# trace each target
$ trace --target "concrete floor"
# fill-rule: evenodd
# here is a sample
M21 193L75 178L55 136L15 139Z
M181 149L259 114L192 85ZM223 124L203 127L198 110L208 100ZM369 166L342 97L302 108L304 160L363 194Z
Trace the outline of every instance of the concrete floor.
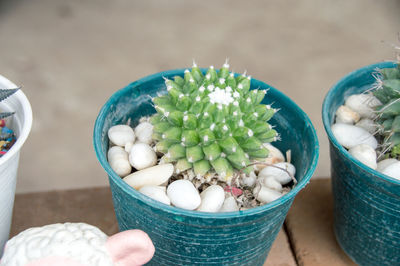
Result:
M203 67L211 65L220 66L228 56L231 65L236 72L247 70L253 76L281 90L296 102L309 115L317 130L321 146L320 162L314 176L329 176L328 140L322 125L320 112L323 99L330 87L345 74L367 64L394 58L394 51L389 44L397 42L397 34L400 30L400 1L339 0L333 1L215 1L151 0L145 1L117 0L113 1L101 0L84 1L38 0L34 1L20 0L6 1L0 0L0 73L21 86L31 102L34 114L34 122L32 131L22 151L17 188L17 192L21 192L101 186L107 184L106 176L96 159L92 145L92 130L98 111L112 93L134 80L159 71L190 66L193 58Z

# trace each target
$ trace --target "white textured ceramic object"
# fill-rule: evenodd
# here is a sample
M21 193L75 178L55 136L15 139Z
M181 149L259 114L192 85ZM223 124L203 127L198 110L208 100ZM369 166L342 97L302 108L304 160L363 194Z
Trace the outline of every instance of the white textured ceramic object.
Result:
M32 124L32 113L31 106L27 98L23 92L20 90L2 102L0 104L0 109L3 111L11 111L15 112L11 120L10 128L12 128L17 136L17 140L10 150L5 155L0 158L0 257L2 253L4 245L9 236L12 214L18 166L20 150L27 138L30 132ZM18 87L15 84L0 75L0 89L10 89Z
M150 238L145 232L135 229L121 232L109 237L96 227L85 223L66 223L64 224L53 224L40 227L29 228L15 236L7 242L4 254L0 261L0 266L117 266L138 266L147 263L153 256L155 249Z

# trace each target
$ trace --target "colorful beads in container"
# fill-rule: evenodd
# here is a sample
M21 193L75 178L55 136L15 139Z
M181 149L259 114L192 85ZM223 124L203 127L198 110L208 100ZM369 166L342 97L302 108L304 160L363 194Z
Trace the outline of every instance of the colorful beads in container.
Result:
M0 115L0 157L7 153L7 152L13 145L16 141L16 137L14 133L11 129L6 126L6 118L10 117L15 113L13 112L1 112ZM16 89L6 89L0 90L0 102L4 100L20 89L18 88L14 88Z
M14 130L12 130L6 126L5 120L0 120L0 150L0 157L1 157L8 152L8 151L13 145L16 141L16 137L13 131Z

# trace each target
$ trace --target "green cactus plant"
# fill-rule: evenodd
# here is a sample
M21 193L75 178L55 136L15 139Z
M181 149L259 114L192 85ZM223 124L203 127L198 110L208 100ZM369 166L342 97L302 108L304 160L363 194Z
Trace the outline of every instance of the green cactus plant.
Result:
M165 79L168 94L153 98L153 102L157 112L150 120L154 127L153 139L157 141L156 150L164 154L163 160L170 162L176 162L176 167L180 172L192 168L197 175L204 175L210 171L215 171L222 180L229 181L237 168L241 169L249 165L252 159L264 158L268 156L269 151L264 147L263 143L274 141L278 138L278 134L267 121L278 111L269 105L261 104L266 91L262 90L250 90L251 77L244 74L236 76L230 70L227 61L218 71L211 66L204 75L198 66L194 63L190 71L185 69L183 77L175 76L173 80ZM245 169L250 172L251 166Z
M21 88L16 88L14 89L6 89L0 90L0 102L4 100L13 94ZM3 119L10 116L14 114L14 112L0 112L0 119Z
M379 132L383 139L382 154L389 154L390 157L396 158L400 158L400 64L397 64L397 67L391 68L381 69L379 75L376 77L377 81L376 89L372 92L374 96L383 104L377 107L377 117L376 121L378 126Z

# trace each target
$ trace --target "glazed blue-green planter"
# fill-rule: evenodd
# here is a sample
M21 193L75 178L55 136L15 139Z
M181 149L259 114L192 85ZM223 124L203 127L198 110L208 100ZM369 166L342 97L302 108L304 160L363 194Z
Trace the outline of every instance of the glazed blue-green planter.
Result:
M361 265L400 265L400 181L380 173L366 166L350 155L345 148L340 145L333 135L331 128L337 108L342 105L347 97L353 94L361 93L370 88L375 81L372 75L379 68L387 68L394 67L395 63L385 62L364 67L347 75L331 88L324 101L322 111L323 121L330 143L331 171L334 205L334 229L337 241L344 251L357 263Z
M272 119L271 124L276 126L276 130L281 133L282 141L274 144L283 151L291 149L292 153L292 161L297 170L296 176L298 183L294 189L279 199L267 205L247 210L227 213L208 213L184 210L163 204L140 193L125 183L111 168L106 159L108 144L107 130L113 125L125 123L131 118L131 125L136 125L140 117L155 113L150 96L154 96L166 90L163 77L171 78L176 75L183 75L184 68L158 73L141 79L116 92L106 103L101 110L95 123L94 136L94 146L98 159L108 175L112 193L115 211L120 230L138 228L148 233L156 248L155 255L148 265L263 265L271 246L279 231L296 194L308 183L317 163L319 146L315 131L308 117L294 102L277 90L260 81L253 79L251 83L251 88L269 89L263 103L273 104L273 107L282 109Z

